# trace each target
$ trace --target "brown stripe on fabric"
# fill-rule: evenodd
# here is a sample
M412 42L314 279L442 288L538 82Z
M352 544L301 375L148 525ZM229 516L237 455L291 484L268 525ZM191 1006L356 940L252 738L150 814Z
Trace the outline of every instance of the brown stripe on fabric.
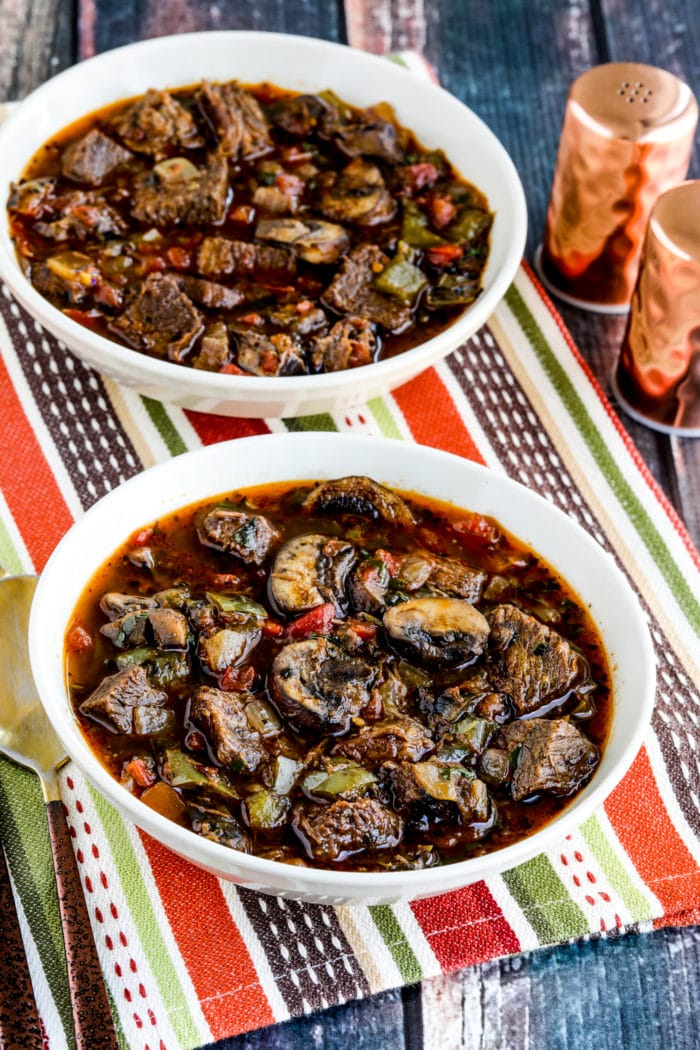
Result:
M306 1013L332 1005L371 994L371 989L332 908L320 905L311 909L297 902L260 894L239 887L237 891L247 915L264 950L278 988L291 1014Z
M132 443L112 408L101 377L96 372L84 365L58 340L42 328L11 296L4 283L0 288L0 312L5 321L24 375L44 424L72 481L82 507L86 509L121 482L142 470L142 465Z
M594 537L625 571L584 497L568 473L555 447L491 333L485 327L447 359L448 366L508 475L557 505ZM631 581L648 620L656 653L658 675L656 701L652 724L673 790L684 817L695 833L700 835L700 801L696 790L700 775L700 694L679 666L670 646L644 599Z

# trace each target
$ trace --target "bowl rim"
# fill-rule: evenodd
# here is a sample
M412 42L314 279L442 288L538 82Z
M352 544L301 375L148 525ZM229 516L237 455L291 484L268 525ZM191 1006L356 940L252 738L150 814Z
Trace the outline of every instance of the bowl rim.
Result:
M190 396L287 400L340 393L348 386L350 371L355 385L367 380L389 383L394 372L415 374L477 330L488 318L508 290L523 257L527 230L527 208L522 184L514 164L499 138L469 106L437 84L417 76L413 71L383 57L336 42L308 36L252 30L217 30L164 36L135 42L102 53L71 66L39 86L15 107L0 128L0 153L34 108L61 91L61 86L94 72L97 76L101 66L120 57L125 63L142 54L171 48L206 47L207 40L225 38L248 42L289 48L299 44L321 52L337 53L371 69L381 69L384 77L407 78L420 85L427 99L451 108L489 140L495 156L499 157L500 175L513 205L508 245L501 265L483 294L443 331L416 346L391 357L352 369L311 375L266 377L213 373L153 357L104 337L71 319L41 295L22 272L11 249L0 242L0 276L31 314L70 347L75 340L89 346L92 354L100 358L100 366L114 375L128 370L129 362L137 361L141 378L138 385L161 384L168 387L186 385Z
M656 663L649 627L633 589L614 559L579 525L560 508L518 482L490 468L443 451L390 438L309 432L305 433L259 435L206 446L147 468L104 496L75 523L58 544L40 576L30 614L29 633L30 660L37 690L51 722L69 755L88 778L117 810L174 851L226 879L226 871L265 892L283 892L278 888L286 884L301 888L301 893L335 894L349 900L396 895L406 898L429 895L464 886L510 868L538 854L583 823L611 793L629 769L642 744L651 718L655 697ZM558 816L533 834L487 854L428 869L408 871L364 872L338 871L328 868L303 868L237 851L198 837L154 811L124 789L101 764L84 737L73 714L63 680L63 653L61 670L62 696L57 698L55 659L45 660L41 642L51 604L51 589L62 562L80 551L81 536L130 496L153 491L153 478L162 485L177 477L184 463L193 468L203 458L226 460L229 452L251 456L261 449L274 455L274 445L315 448L319 441L338 448L364 445L379 457L382 448L399 447L406 453L421 456L431 466L453 460L466 475L512 493L569 534L579 546L610 574L611 588L623 605L626 628L636 640L635 673L644 685L636 699L638 717L631 733L626 737L614 766L598 772ZM232 487L223 476L221 484L188 502L200 502ZM616 671L604 637L612 678ZM165 506L161 513L169 513L177 507ZM431 498L424 488L414 490ZM90 578L86 574L80 593Z

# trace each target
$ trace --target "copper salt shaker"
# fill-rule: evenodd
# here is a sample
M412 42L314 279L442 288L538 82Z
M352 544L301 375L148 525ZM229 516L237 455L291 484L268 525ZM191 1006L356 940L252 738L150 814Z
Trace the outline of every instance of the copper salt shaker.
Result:
M542 245L536 261L544 284L563 300L598 312L623 312L629 308L649 213L659 194L686 178L699 109L690 87L668 71L637 63L609 63L590 69L573 81L567 101Z
M613 388L623 408L636 419L655 429L683 436L700 436L700 180L682 183L659 197L651 213L622 349L613 378Z

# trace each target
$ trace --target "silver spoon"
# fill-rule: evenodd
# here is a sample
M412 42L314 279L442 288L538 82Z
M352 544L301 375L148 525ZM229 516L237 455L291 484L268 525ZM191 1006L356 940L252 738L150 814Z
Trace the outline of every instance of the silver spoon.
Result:
M0 752L39 775L45 800L63 930L77 1050L118 1050L118 1043L103 977L95 945L58 786L56 771L67 759L63 748L52 728L35 690L28 657L27 632L29 613L37 580L30 576L7 576L0 581Z

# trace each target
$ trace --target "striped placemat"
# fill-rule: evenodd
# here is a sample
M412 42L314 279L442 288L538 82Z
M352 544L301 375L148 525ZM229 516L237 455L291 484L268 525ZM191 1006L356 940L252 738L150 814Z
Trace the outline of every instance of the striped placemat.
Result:
M488 880L432 900L373 907L309 907L241 889L190 866L126 822L69 765L63 777L63 795L109 995L124 1047L146 1050L187 1048L488 959L609 931L700 920L700 832L699 719L700 560L675 513L659 491L530 270L524 266L488 325L444 362L394 392L347 413L283 420L228 419L184 411L147 399L90 371L41 329L0 285L0 561L13 572L38 572L71 522L107 491L145 467L200 445L257 433L316 430L383 435L434 446L480 462L531 487L569 513L613 555L636 589L651 626L659 667L658 694L651 732L630 773L598 812L548 853ZM70 1010L56 898L40 793L33 776L4 761L0 762L0 826L16 892L40 1011L51 1050L72 1045Z

